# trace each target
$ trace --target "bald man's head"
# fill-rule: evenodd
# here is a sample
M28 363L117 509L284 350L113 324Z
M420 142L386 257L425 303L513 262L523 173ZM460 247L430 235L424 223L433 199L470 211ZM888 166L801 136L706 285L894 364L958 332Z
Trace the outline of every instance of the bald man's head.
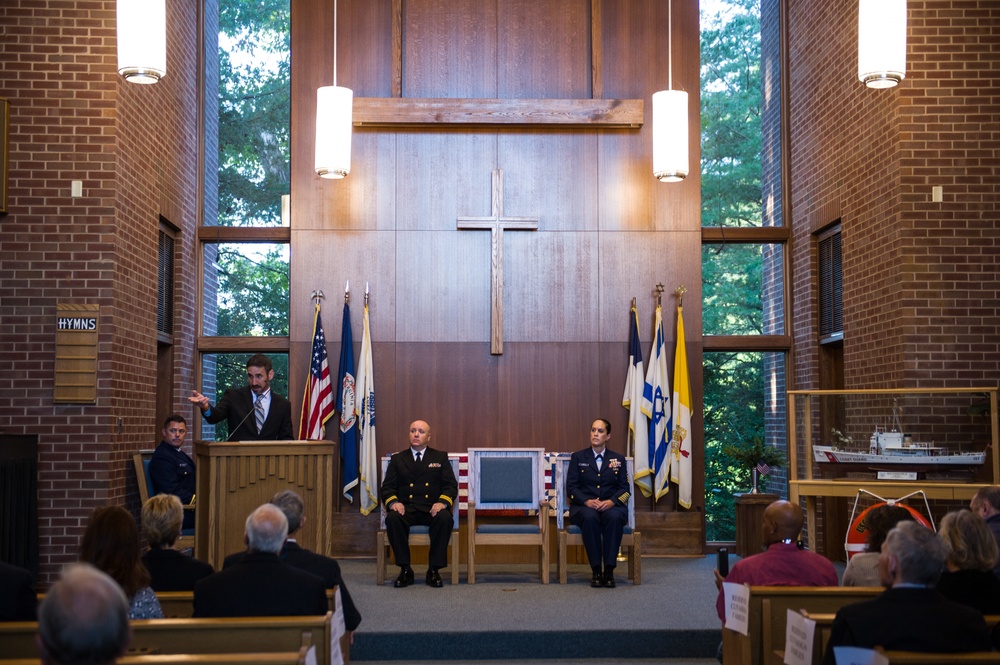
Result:
M783 500L779 500L768 505L764 512L763 523L763 531L764 541L766 545L788 539L797 540L804 523L803 513L799 505Z
M87 563L68 565L62 572L60 578L49 591L39 610L38 639L43 662L48 664L69 665L80 663L98 664L113 663L125 651L131 638L131 630L128 620L129 604L120 586L107 575Z

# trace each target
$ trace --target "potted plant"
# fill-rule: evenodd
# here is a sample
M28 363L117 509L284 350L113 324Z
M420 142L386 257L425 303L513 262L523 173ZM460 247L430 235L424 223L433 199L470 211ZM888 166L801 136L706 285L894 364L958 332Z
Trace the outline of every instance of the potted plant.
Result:
M752 487L750 494L759 494L760 475L767 475L769 467L782 467L787 463L784 454L775 447L766 445L760 436L755 436L750 443L742 442L738 444L724 445L721 452L739 466L750 470Z

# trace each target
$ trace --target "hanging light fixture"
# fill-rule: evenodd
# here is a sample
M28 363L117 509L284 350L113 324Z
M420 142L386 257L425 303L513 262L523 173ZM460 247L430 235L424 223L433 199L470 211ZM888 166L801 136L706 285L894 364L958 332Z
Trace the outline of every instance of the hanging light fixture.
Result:
M906 52L906 0L859 0L859 28L858 75L860 81L870 88L892 88L905 78Z
M118 73L131 83L152 84L160 80L166 73L166 18L165 0L117 0Z
M668 89L653 93L652 100L653 141L653 174L660 182L680 182L688 175L689 167L688 140L688 94L684 91L672 89L672 0L668 4Z
M351 150L353 93L351 89L337 86L337 4L335 0L334 5L334 86L324 86L317 89L315 167L316 173L321 177L331 179L345 178L351 170Z

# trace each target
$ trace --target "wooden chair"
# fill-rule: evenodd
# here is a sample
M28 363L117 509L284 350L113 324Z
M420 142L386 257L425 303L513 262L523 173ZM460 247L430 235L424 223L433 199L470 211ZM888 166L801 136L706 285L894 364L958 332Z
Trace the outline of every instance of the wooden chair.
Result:
M376 556L376 585L382 585L386 581L390 549L385 528L386 511L385 504L380 504L380 527L377 533ZM460 545L459 528L459 507L457 499L452 509L453 517L453 530L449 546L451 554L450 568L452 585L459 585L459 549ZM430 546L429 527L416 525L410 528L409 537L409 546ZM460 463L458 457L449 457L456 480L459 476ZM382 457L381 468L384 479L390 457Z
M558 533L558 572L560 584L566 584L568 571L567 554L567 546L583 546L582 533L579 527L568 523L568 505L566 482L571 454L561 453L556 458L556 493L557 507L556 522ZM624 528L621 546L628 563L628 578L635 585L641 585L641 533L635 530L634 501L634 493L630 493L628 504L628 522ZM627 460L627 471L630 484L633 477L633 460L630 456Z
M152 483L149 474L149 464L154 451L146 450L133 455L133 460L141 503L144 505L151 495ZM182 531L180 536L175 544L176 549L181 550L194 547L195 542L194 529L187 529ZM194 510L195 506L185 505L184 510Z
M477 549L486 546L522 546L539 548L539 573L543 584L549 583L549 553L548 536L549 506L545 490L545 454L542 448L501 448L481 449L473 448L468 451L468 584L474 584ZM531 518L530 523L477 523L476 510L513 510L518 511L537 510L537 516Z

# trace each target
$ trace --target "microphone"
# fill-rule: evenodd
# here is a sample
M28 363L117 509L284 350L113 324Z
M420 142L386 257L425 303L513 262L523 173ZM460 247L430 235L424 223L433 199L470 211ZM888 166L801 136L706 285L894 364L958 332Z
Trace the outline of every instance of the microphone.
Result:
M226 440L227 442L231 441L233 436L242 426L250 416L255 413L258 408L262 410L263 408L259 401L271 390L267 389L262 395L252 402L253 406L238 424L229 434Z

